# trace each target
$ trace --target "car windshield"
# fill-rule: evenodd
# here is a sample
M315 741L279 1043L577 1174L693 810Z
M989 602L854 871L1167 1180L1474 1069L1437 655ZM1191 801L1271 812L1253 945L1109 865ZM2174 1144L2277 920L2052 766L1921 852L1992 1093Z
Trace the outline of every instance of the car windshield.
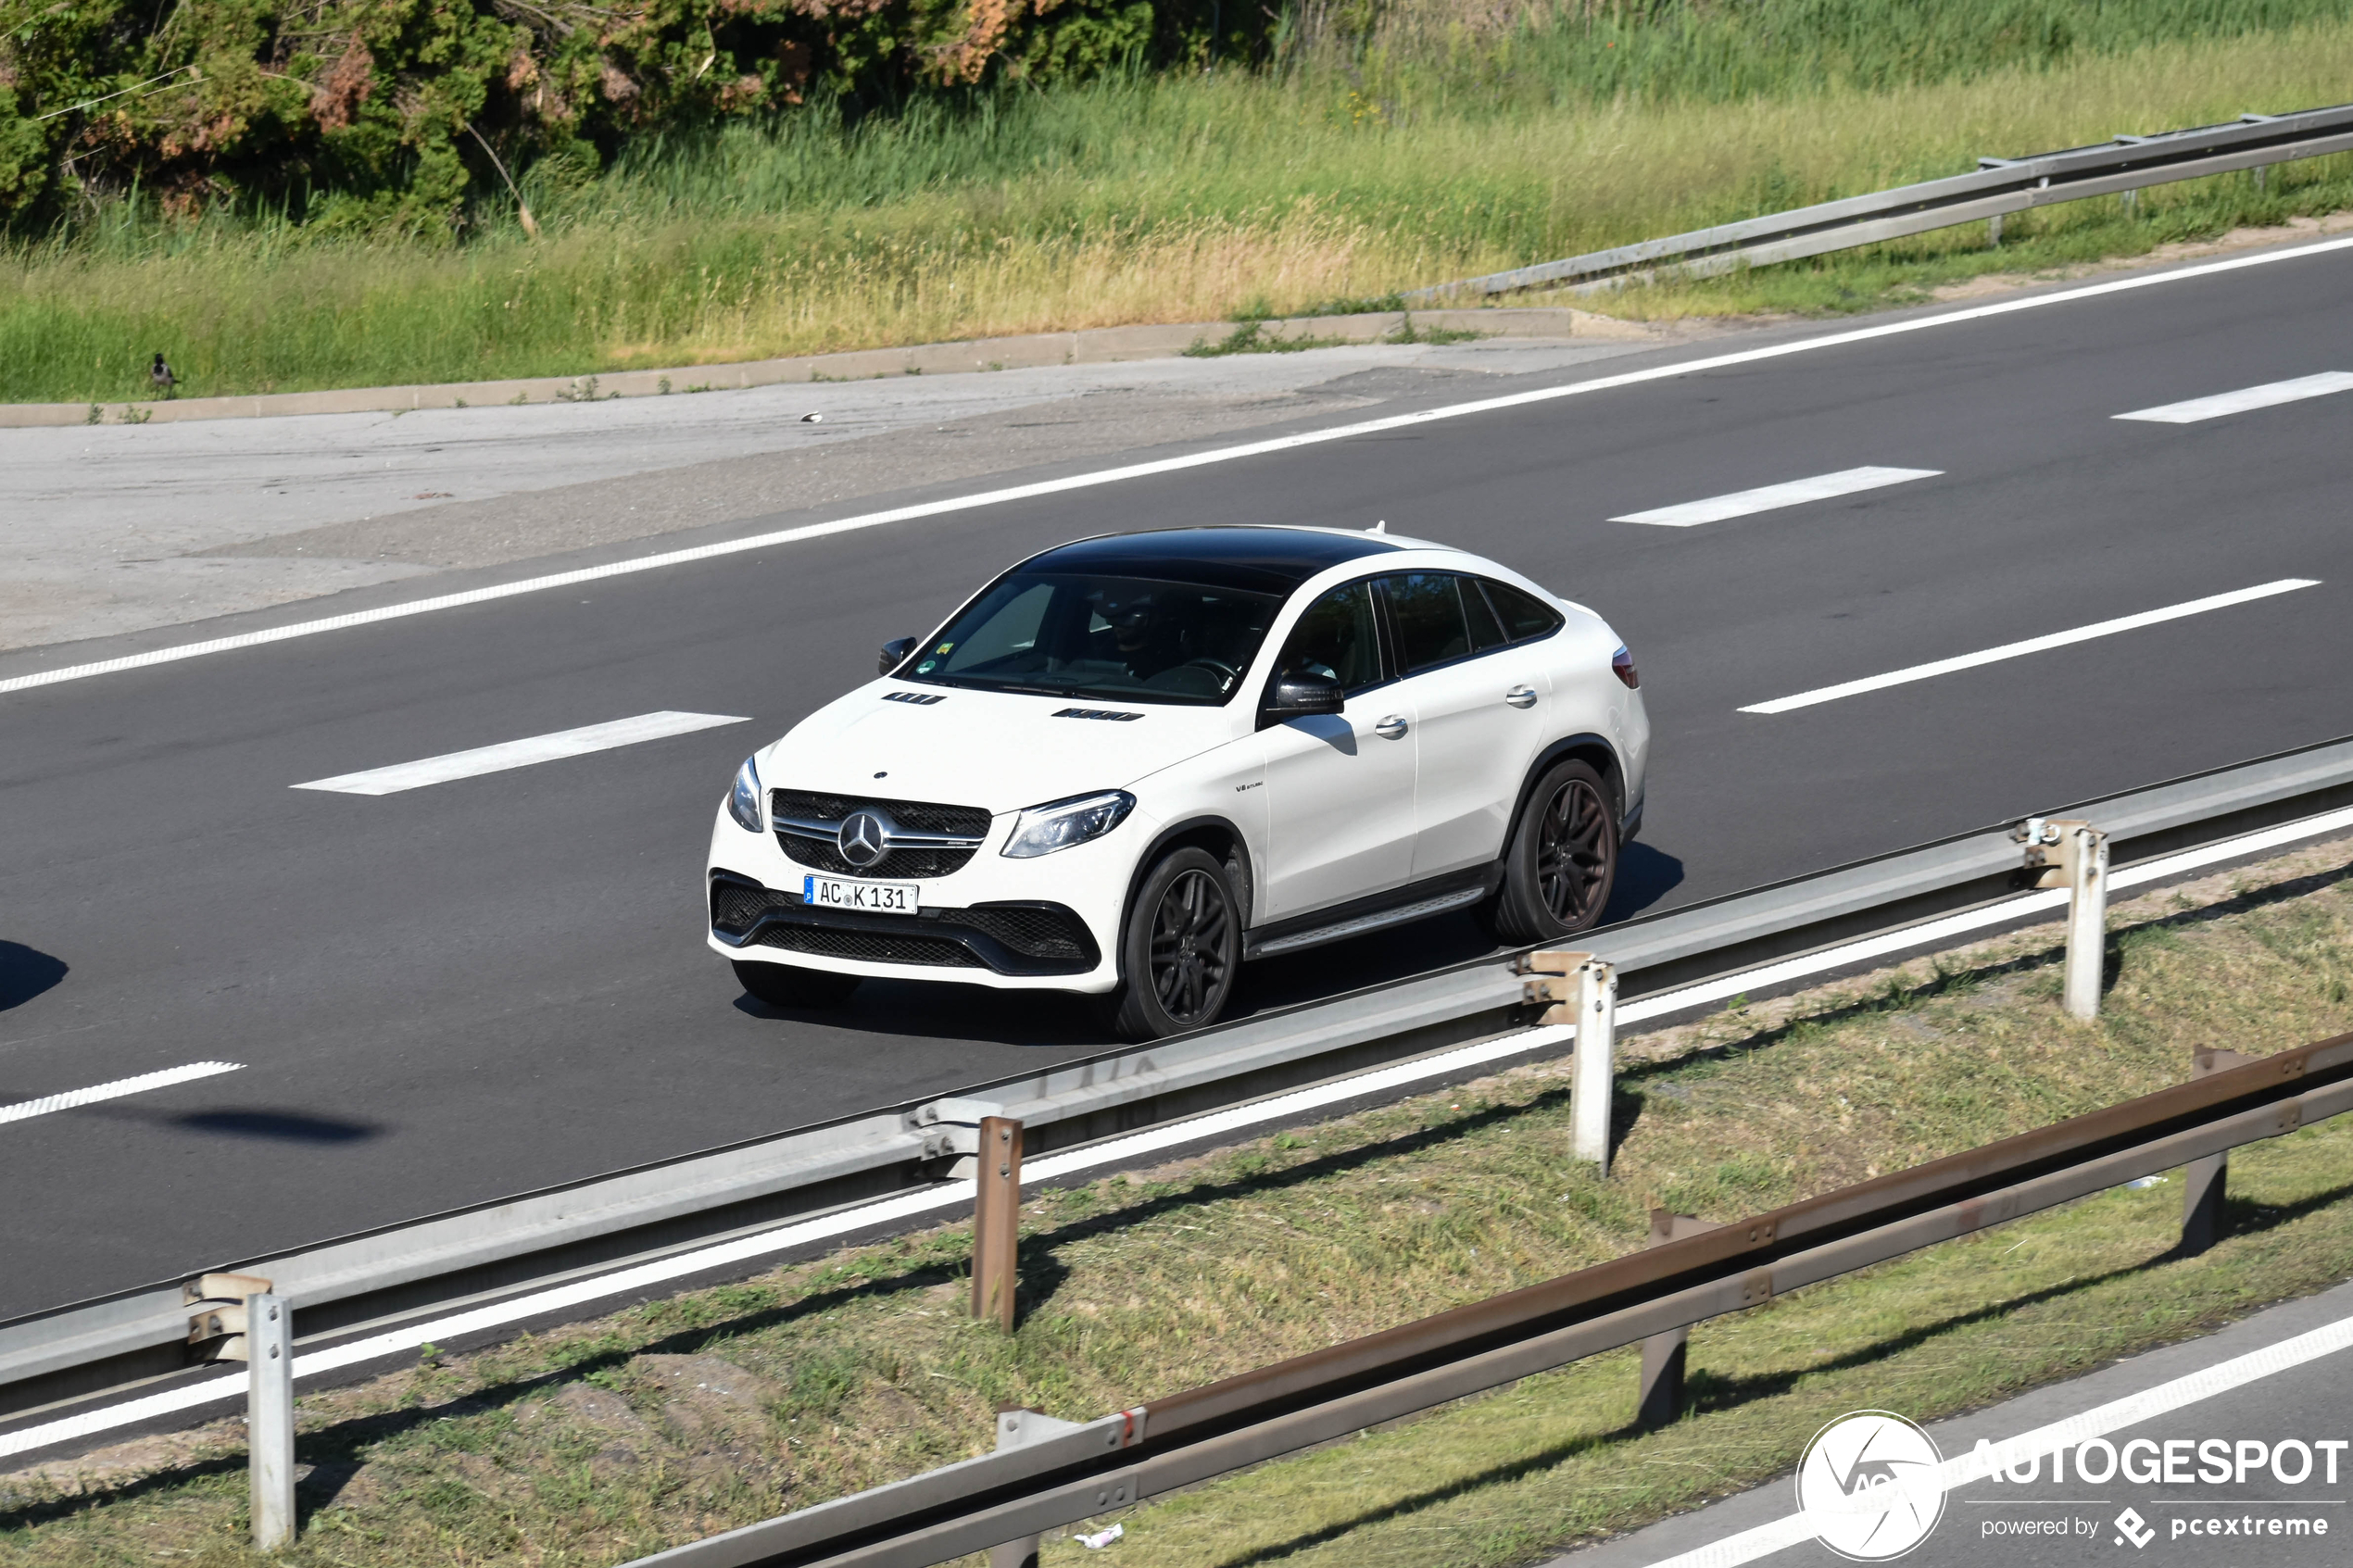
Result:
M909 673L915 680L957 686L1147 703L1218 706L1232 696L1282 602L1278 596L1170 581L1087 574L1013 574L996 583L917 655Z

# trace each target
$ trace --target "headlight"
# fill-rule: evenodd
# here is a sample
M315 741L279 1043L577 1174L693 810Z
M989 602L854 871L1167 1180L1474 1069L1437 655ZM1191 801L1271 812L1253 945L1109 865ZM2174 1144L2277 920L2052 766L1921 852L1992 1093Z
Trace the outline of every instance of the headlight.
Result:
M1111 791L1044 804L1022 810L1001 854L1014 859L1041 856L1099 837L1115 828L1135 807L1135 797L1125 791Z
M748 757L738 769L727 804L729 813L738 825L750 832L761 832L761 783L754 759Z

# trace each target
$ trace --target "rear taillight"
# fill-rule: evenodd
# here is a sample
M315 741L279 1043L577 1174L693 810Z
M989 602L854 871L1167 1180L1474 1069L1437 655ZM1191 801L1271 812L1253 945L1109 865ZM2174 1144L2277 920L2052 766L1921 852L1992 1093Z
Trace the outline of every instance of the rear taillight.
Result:
M1611 663L1612 671L1628 689L1639 689L1639 675L1628 648L1621 645L1613 654Z

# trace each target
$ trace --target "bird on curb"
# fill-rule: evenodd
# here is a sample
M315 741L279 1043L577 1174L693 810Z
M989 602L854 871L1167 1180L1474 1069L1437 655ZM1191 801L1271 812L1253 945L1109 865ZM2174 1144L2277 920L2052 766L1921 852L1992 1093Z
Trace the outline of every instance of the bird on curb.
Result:
M173 396L178 379L160 351L154 355L150 376L151 384L156 392L169 397Z

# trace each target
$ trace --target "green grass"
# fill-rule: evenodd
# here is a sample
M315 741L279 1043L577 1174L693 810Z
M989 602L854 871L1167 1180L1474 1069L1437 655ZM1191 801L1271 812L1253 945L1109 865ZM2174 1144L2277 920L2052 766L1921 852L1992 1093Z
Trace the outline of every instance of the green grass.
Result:
M2048 928L1888 974L1624 1041L1618 1162L1605 1183L1569 1160L1567 1079L1550 1063L1159 1170L1031 1196L1025 1209L1021 1327L1009 1338L963 1316L968 1232L956 1226L860 1249L301 1399L304 1538L283 1561L308 1564L608 1563L963 1457L986 1446L1003 1403L1085 1418L1611 1258L1642 1246L1650 1204L1728 1220L2179 1082L2197 1045L2271 1051L2344 1030L2353 999L2353 844L2117 907L2116 979L2096 1026L2064 1019ZM2263 1302L2326 1286L2353 1270L2353 1117L2234 1154L2228 1236L2202 1260L2170 1260L2180 1187L2113 1192L1803 1291L1693 1330L1691 1413L1661 1433L1631 1433L1632 1355L1610 1354L1327 1449L1251 1471L1128 1513L1121 1557L1193 1568L1274 1561L1504 1568L1592 1534L1629 1527L1783 1470L1827 1415L1873 1405L1928 1420L2214 1326ZM31 1475L0 1480L0 1564L57 1568L159 1561L245 1563L240 1437L228 1423Z
M1088 326L1274 317L1970 168L1979 153L2021 154L2142 131L2335 102L2353 70L2353 24L2341 3L2235 8L2265 30L2213 38L2212 7L2184 0L2131 0L2069 10L2085 36L2061 53L2007 48L1952 19L2024 16L1954 0L1906 6L1832 6L1777 54L1698 25L1608 36L1561 26L1473 38L1434 0L1393 10L1347 68L1129 81L925 105L849 127L824 109L700 140L644 143L601 177L545 164L524 182L547 236L535 244L497 220L462 245L329 234L230 214L170 225L120 204L74 232L0 256L0 399L73 401L144 396L146 356L166 351L193 395L602 371ZM2099 201L2014 220L2001 257L1986 257L1982 227L1606 305L1638 314L1864 308L1970 270L2140 253L2159 243L2353 206L2353 167L2343 156L2276 169L2268 192L2237 175L2147 192L2134 218ZM1622 95L1598 57L1616 41L1639 57Z

